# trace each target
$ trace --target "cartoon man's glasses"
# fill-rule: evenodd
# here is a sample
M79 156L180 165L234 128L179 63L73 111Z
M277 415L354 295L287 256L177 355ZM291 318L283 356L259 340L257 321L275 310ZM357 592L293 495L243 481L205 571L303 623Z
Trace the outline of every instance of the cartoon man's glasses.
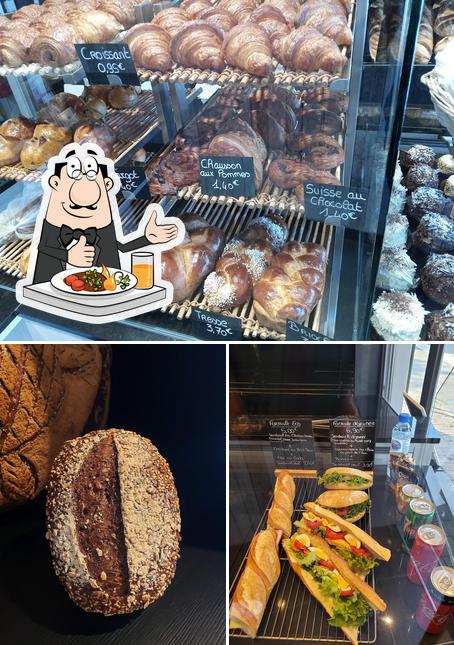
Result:
M85 158L83 162L78 158L74 157L68 161L67 166L67 172L68 176L72 179L77 180L81 179L85 175L89 181L95 180L98 173L98 164L95 158L90 156Z

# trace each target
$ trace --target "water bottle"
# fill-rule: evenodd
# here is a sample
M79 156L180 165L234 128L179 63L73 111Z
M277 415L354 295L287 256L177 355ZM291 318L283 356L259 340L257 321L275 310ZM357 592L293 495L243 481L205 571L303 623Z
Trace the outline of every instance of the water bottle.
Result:
M390 457L388 462L387 475L390 476L390 462L392 453L399 453L406 456L410 451L411 433L411 416L407 413L401 413L399 416L398 421L392 430L392 434L390 452Z
M407 413L400 413L397 424L393 427L390 452L399 453L406 455L410 452L411 430L411 416Z

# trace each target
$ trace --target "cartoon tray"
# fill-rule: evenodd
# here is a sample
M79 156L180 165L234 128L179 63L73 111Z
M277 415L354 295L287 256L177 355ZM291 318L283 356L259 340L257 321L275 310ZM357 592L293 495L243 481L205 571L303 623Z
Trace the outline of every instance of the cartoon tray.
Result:
M160 307L152 304L167 300L167 289L162 286L155 286L146 290L134 288L122 293L117 293L99 298L94 298L89 295L76 295L61 291L52 286L50 282L46 282L24 286L23 291L24 305L26 299L31 301L38 302L43 310L69 318L76 318L81 321L97 324L106 323L138 315ZM162 302L163 306L167 302Z

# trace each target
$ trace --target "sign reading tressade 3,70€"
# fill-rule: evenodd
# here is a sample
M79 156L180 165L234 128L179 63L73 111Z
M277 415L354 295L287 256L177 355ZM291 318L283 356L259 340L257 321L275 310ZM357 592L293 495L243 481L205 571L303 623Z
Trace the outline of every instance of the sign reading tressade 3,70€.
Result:
M364 189L354 188L309 182L304 182L304 196L305 214L307 218L336 226L340 226L364 232L370 232L370 225L366 220L368 191Z

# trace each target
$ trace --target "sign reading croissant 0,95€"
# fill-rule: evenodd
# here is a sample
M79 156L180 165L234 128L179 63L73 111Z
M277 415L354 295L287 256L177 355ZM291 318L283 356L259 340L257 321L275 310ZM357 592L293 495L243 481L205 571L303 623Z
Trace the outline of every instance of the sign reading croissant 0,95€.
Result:
M140 81L128 45L124 43L92 43L88 44L76 44L75 46L77 53L90 84L133 85L140 86Z
M256 193L255 188L255 178L253 161L253 157L223 157L201 156L199 165L200 185L203 194L214 196L249 197L254 197Z
M309 182L304 182L304 195L305 217L331 225L339 226L364 232L372 232L366 218L368 191L364 189L354 188Z

